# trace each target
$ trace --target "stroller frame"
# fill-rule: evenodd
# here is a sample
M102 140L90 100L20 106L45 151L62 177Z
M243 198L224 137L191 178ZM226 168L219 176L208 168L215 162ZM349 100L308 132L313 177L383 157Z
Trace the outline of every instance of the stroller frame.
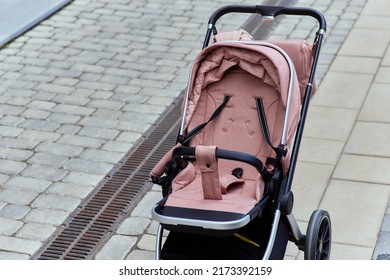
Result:
M261 216L262 210L272 203L275 208L270 237L263 258L265 260L269 259L275 242L279 223L282 215L286 217L290 228L290 241L294 242L298 249L305 252L305 259L328 259L330 254L331 234L330 218L328 212L318 209L313 212L310 218L306 235L302 233L292 213L293 201L293 194L291 189L300 146L314 82L315 73L322 42L326 32L326 21L322 13L314 9L276 6L242 5L228 5L220 8L213 13L209 19L208 26L202 49L208 46L212 34L217 35L215 25L219 18L228 13L254 13L259 14L265 19L273 19L280 15L290 15L309 16L318 20L319 26L314 43L315 47L312 65L305 91L300 114L300 120L297 127L291 155L290 164L284 179L280 168L275 167L271 180L271 186L269 190L249 214L235 221L220 221L190 220L183 218L173 218L161 215L161 205L157 204L152 210L152 217L159 222L156 241L156 259L161 259L162 240L164 229L173 230L177 227L204 228L204 232L223 231L229 234L238 228L247 225L255 216ZM263 175L264 169L262 162L255 157L243 153L217 149L216 157L235 160L247 163L253 166ZM286 53L280 48L268 43L252 42L248 44L259 44L276 49L286 58L290 69L290 80L288 97L281 141L279 148L284 150L287 123L290 104L292 78L294 71L293 63ZM195 153L195 147L181 147L173 150L173 158L193 157ZM185 97L183 116L178 139L183 139L185 131L185 117L188 105L189 85ZM152 178L153 182L158 183L157 178Z

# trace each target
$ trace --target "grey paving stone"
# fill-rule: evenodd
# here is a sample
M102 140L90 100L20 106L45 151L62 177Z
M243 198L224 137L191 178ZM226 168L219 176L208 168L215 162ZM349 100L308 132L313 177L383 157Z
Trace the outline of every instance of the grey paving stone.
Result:
M381 232L378 238L378 242L376 248L374 252L373 257L374 260L379 259L389 259L390 245L390 232Z
M33 222L28 222L30 223L25 223L18 231L15 236L21 238L31 240L42 241L42 242L48 239L53 233L56 229L53 225L37 223Z
M80 126L72 125L68 125L64 124L66 125L61 125L56 131L57 133L64 134L76 134L80 131L81 127Z
M132 145L127 142L113 141L112 141L105 142L107 143L103 145L101 149L104 150L116 152L126 153L130 148L131 146Z
M90 174L83 172L70 171L66 177L64 177L62 181L75 184L86 185L97 185L104 177L103 175L91 174Z
M106 151L98 149L99 150L91 149L86 149L80 156L81 159L90 160L96 161L109 163L116 164L123 158L124 154L125 153L110 151Z
M7 137L15 137L21 134L24 130L25 129L21 128L9 126L2 125L1 127L0 125L0 136Z
M151 219L151 210L154 205L160 200L161 200L161 193L160 193L152 191L146 194L144 198L143 198L132 212L131 215L133 217L147 218Z
M5 218L9 218L15 220L19 220L26 216L31 210L31 208L25 205L23 205L9 204L0 210L0 216L4 217Z
M64 135L56 142L60 143L67 144L71 143L72 145L81 147L86 148L97 148L101 146L104 142L102 139L98 139L90 137L75 135Z
M128 256L127 255L126 260L155 260L155 253L151 251L141 250L132 250Z
M68 212L63 210L50 209L46 208L37 208L33 209L25 216L24 221L27 222L33 222L43 224L43 223L48 224L50 224L54 226L59 226L65 220L68 215Z
M72 211L79 205L81 200L77 198L66 196L54 194L41 194L36 198L32 204L32 207L37 208L45 208L57 210Z
M23 176L36 178L45 180L50 181L58 181L62 179L68 172L65 170L43 165L30 165L26 167L22 173Z
M72 95L61 94L57 94L56 96L51 99L51 100L55 102L60 103L77 106L83 106L87 104L90 100L91 99L82 96L78 96L74 94ZM59 107L61 108L57 108L57 110L63 113L66 113L66 109L69 107ZM68 109L74 110L73 111L74 115L78 115L77 108L79 107L72 107ZM86 112L78 114L81 115L89 115L86 110Z
M70 86L68 85L75 86L79 81L80 80L73 78L68 78L58 77L52 82L55 84L63 85L67 85Z
M388 215L385 215L382 226L381 231L388 232L390 232L390 215L386 214Z
M120 227L118 228L117 233L123 235L133 235L131 236L139 235L145 232L147 228L151 221L150 219L144 218L133 217L129 217L122 222Z
M123 132L114 140L121 142L123 142L134 143L140 139L142 135L141 133L131 132Z
M22 253L31 255L34 253L41 247L42 243L38 241L35 241L18 238L14 237L0 236L0 250L8 251L11 252Z
M35 147L35 146L39 144L39 141L33 140L29 140L16 138L4 137L5 138L0 139L0 146L11 148L20 149L31 149Z
M58 133L42 131L27 129L21 134L20 133L20 138L23 139L31 141L54 141L58 139L61 135Z
M55 112L62 113L70 113L70 114L86 116L90 115L96 110L94 109L76 105L64 104L60 104L53 108L54 113Z
M6 202L2 201L0 203L0 209L2 209L8 205Z
M98 260L120 260L125 258L127 254L135 244L137 240L135 237L126 236L120 235L115 235L107 242L101 250L96 256L95 259Z
M86 197L94 188L94 186L84 185L78 185L69 183L57 182L53 184L45 191L48 193L56 194L61 195L74 197L82 199Z
M165 107L160 105L160 106L155 105L143 104L127 104L123 109L123 111L137 112L144 113L158 114L162 113L165 109Z
M53 108L56 104L53 102L37 100L33 100L32 102L27 105L27 107L35 109L45 110L49 110Z
M137 247L142 250L154 251L155 249L156 237L155 235L145 234L141 237L141 238L139 242L137 243Z
M60 94L70 94L74 89L73 87L60 85L56 85L49 83L40 83L34 88L39 91L43 91L55 93ZM56 75L56 73L52 73L52 75Z
M142 122L146 124L153 124L158 118L158 114L147 113L135 112L125 112L120 115L119 120L127 121L132 120L135 122Z
M132 122L131 120L123 120L119 121L116 127L117 129L131 132L135 132L142 133L146 132L149 128L149 127L145 125L145 124Z
M6 160L0 159L0 172L6 174L17 174L24 170L27 165L25 164L27 163L19 162L20 161Z
M17 116L5 116L0 120L0 124L7 126L16 126L24 120L24 118Z
M4 235L9 236L13 235L16 231L23 226L23 222L15 220L10 218L6 218L0 217L0 235Z
M39 152L52 153L55 155L67 157L74 157L79 155L83 150L83 148L74 145L62 143L58 143L46 142L41 144L36 147L36 151Z
M89 82L83 81L78 84L78 86L81 88L89 89L94 90L103 90L107 91L114 90L114 89L116 86L116 85L108 83L94 82Z
M62 167L66 162L69 158L65 156L53 154L51 153L35 153L28 161L28 163L33 164L56 167Z
M92 160L72 159L70 159L64 166L65 169L70 170L81 172L84 172L92 174L107 174L113 167L113 165L111 164L93 161Z
M74 124L78 122L81 118L81 116L79 115L74 114L58 113L52 113L48 118L48 120L65 124Z
M94 117L84 117L80 122L81 125L97 127L106 128L113 128L118 124L118 120L114 119L109 119Z
M28 129L39 130L46 131L50 131L52 132L56 130L60 125L59 123L46 121L47 120L29 119L28 119L24 121L18 126ZM51 113L47 111L42 111L45 112L45 116L42 118L45 118Z
M0 158L18 161L23 161L29 158L33 155L33 152L29 150L17 149L10 148L4 147L0 147Z
M84 126L80 131L78 134L82 136L93 138L95 137L101 139L106 139L111 140L115 138L119 133L119 131L117 130L112 129L102 128L97 129L96 127L88 126Z
M17 176L19 177L14 177L7 181L5 184L6 187L12 189L21 191L34 192L36 193L43 192L51 185L50 181L33 178L25 177Z
M102 108L112 110L119 110L124 105L123 102L114 101L106 100L101 100L95 99L88 103L88 107L97 108Z
M15 190L9 189L4 189L0 190L0 200L12 204L24 205L28 205L30 203L37 197L38 193L22 191Z
M0 252L0 260L27 260L31 257L27 254L24 254L11 252Z

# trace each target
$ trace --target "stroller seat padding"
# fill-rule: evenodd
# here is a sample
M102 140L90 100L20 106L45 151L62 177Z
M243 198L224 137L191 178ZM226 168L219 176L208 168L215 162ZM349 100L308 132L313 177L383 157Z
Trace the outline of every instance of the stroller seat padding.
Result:
M171 206L181 208L199 209L223 212L228 212L246 214L252 209L264 193L264 182L259 174L256 179L245 179L239 178L233 179L234 176L230 174L219 175L216 191L221 199L205 199L204 194L204 188L212 187L216 186L204 185L202 181L202 174L198 167L190 162L185 169L176 176L172 183L172 192L166 201L165 206Z

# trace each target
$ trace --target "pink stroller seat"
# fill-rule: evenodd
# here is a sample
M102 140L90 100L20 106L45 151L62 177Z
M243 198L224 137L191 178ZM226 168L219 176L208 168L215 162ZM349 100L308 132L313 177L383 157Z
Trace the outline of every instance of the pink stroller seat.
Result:
M227 40L217 42L203 50L195 60L183 108L183 117L180 143L169 152L151 172L152 177L161 177L169 160L177 159L182 168L171 183L171 192L152 211L154 218L164 224L179 225L217 230L233 231L249 222L261 209L261 202L278 155L285 174L289 166L290 149L300 117L300 107L312 64L312 49L306 41L276 42L255 42L245 31L241 30L236 32L221 34L216 39ZM249 41L230 41L237 37Z

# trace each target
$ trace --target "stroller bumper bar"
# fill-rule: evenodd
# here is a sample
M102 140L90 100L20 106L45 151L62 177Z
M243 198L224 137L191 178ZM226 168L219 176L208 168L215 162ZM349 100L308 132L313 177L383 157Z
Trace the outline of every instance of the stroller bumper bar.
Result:
M222 231L227 231L223 234L230 235L229 229L235 231L249 223L251 219L249 215L243 215L240 217L233 217L236 219L224 221L216 220L210 220L210 213L213 211L207 211L208 214L203 216L206 219L196 219L193 214L188 216L187 218L185 217L170 216L169 214L178 214L173 211L169 211L169 207L165 207L164 212L164 216L159 213L163 211L159 205L156 205L152 212L152 217L160 223L169 229L169 225L197 228L199 230L206 229ZM191 211L188 209L181 209L184 210ZM222 214L226 216L226 212ZM217 232L214 234L222 234ZM169 213L166 213L168 209Z
M246 153L228 150L222 149L216 149L216 157L222 159L233 160L238 161L252 165L259 172L263 178L263 180L267 182L273 175L266 169L261 160L254 156ZM195 157L195 147L179 147L173 150L172 158L185 157Z
M189 232L201 234L205 234L216 236L228 236L232 234L249 223L256 216L260 217L263 211L269 204L271 199L268 195L261 199L249 213L243 214L229 212L219 211L184 208L168 206L163 206L158 202L152 210L152 218L159 222L165 229L181 232Z

